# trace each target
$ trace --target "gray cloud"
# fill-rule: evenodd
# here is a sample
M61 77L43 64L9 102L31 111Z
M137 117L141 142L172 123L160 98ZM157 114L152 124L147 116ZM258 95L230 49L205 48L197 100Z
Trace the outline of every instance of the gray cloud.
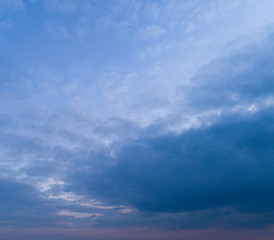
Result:
M194 112L199 112L214 109L222 109L221 115L209 123L201 121L200 127L187 130L179 134L171 133L161 133L158 129L163 127L168 121L164 120L160 124L143 129L136 140L129 140L121 145L112 159L104 154L94 156L90 155L90 161L85 162L87 169L91 169L94 161L113 162L112 166L106 165L98 171L86 172L78 171L76 166L74 173L67 178L76 185L71 189L104 200L112 204L123 204L150 213L174 213L207 211L202 221L207 222L206 218L211 215L217 215L211 225L233 225L262 226L272 223L271 216L273 209L274 192L273 163L274 156L273 147L274 138L273 129L273 105L271 98L274 89L271 83L273 76L272 65L274 57L271 53L272 45L270 36L268 40L259 46L252 46L244 53L214 60L211 64L201 69L193 81L198 82L197 87L193 87L187 96L190 107ZM256 104L256 108L252 110L247 109L250 104ZM238 111L232 109L237 106L245 106ZM188 224L180 218L183 222L182 227ZM224 209L230 209L229 215ZM178 113L177 120L183 113ZM149 136L150 131L156 133Z
M1 184L0 191L1 197L0 204L1 214L0 220L2 226L15 226L20 227L33 226L40 226L49 225L54 222L56 206L51 205L48 201L44 200L39 192L32 187L28 185L5 179L1 179Z
M55 185L46 194L56 194L62 191L71 191L87 198L98 199L112 205L124 205L138 210L130 215L111 214L97 221L98 226L111 225L114 221L117 226L130 225L147 225L191 228L189 227L263 226L272 223L273 203L274 198L273 187L273 102L272 69L274 56L270 50L273 46L270 38L260 45L247 48L240 54L217 59L199 71L188 89L181 88L178 92L174 114L142 128L135 123L125 118L114 118L98 123L90 117L70 109L63 109L47 115L44 111L33 116L24 110L19 117L2 114L0 118L1 137L0 142L3 152L5 168L1 171L4 177L6 171L15 178L24 176L22 181L29 182L33 179L59 177L65 181L64 189ZM3 220L16 222L18 218L31 225L38 224L37 216L45 214L47 220L43 220L44 225L54 223L64 217L53 218L59 210L63 210L63 206L69 206L63 211L81 212L87 209L60 200L44 201L33 187L17 182L8 183L7 178L2 190L7 196L2 203L9 212L3 212ZM220 109L220 115L214 118L202 119L199 127L192 127L179 133L168 131L171 121L180 122L182 116L215 110ZM21 204L25 205L22 216L16 215ZM33 205L32 216L25 215ZM252 104L257 105L252 111L247 108ZM22 197L22 202L18 202L19 193ZM180 99L180 94L184 94L184 101ZM239 106L243 107L236 111L232 110Z

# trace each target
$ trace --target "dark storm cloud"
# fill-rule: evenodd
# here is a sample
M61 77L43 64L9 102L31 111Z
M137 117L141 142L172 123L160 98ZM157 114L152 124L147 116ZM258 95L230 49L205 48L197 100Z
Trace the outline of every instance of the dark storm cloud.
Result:
M107 168L101 173L94 173L86 179L85 183L91 193L107 199L115 203L129 204L146 211L187 211L211 208L217 206L228 206L245 202L254 205L261 204L261 200L267 202L268 197L273 198L273 144L274 140L273 129L273 123L274 117L271 108L267 111L245 116L223 117L217 125L196 130L191 130L180 135L167 135L154 138L142 138L131 142L116 155L117 163L114 167ZM267 209L273 205L269 204L262 207Z
M217 59L201 70L193 80L194 84L187 96L186 100L190 109L197 111L220 109L224 112L209 125L202 123L199 128L193 128L179 134L169 133L151 136L144 129L136 140L128 140L116 153L112 164L98 170L86 171L75 171L68 179L75 184L74 189L113 204L123 204L149 213L170 213L207 211L202 221L196 225L203 225L211 215L214 220L211 226L224 225L263 226L272 222L274 194L274 167L273 163L274 155L274 110L271 103L274 90L273 83L274 75L273 70L274 56L270 50L273 46L270 35L268 40L259 46L251 46L239 54L224 58ZM85 163L88 170L92 165L92 161L108 162L110 157L103 154L94 157L90 154L91 161ZM256 104L256 109L248 110L249 104ZM187 226L186 222L181 218L177 222L183 221L182 226ZM154 129L152 125L147 128L148 132ZM242 107L235 111L231 108L238 106ZM157 125L153 131L157 134ZM229 213L220 209L229 209Z

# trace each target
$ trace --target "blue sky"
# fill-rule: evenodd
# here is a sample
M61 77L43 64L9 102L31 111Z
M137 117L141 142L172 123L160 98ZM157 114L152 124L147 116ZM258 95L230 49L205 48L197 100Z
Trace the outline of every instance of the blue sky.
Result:
M273 238L274 165L274 113L274 52L274 2L269 0L150 1L134 0L100 1L92 0L0 0L0 203L0 236L4 239L78 239L82 240L93 239L150 239L223 240L230 239L267 240Z

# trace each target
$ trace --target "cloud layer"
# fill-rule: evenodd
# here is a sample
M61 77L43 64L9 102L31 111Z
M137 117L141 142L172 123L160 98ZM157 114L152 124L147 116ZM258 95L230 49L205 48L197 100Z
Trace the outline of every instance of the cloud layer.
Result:
M209 0L206 5L203 1L86 1L62 0L40 1L31 0L17 1L0 2L0 203L0 234L10 239L36 239L41 232L44 238L61 239L119 239L181 239L181 235L188 239L228 239L244 238L265 240L272 239L274 188L273 170L274 128L273 16L274 3L270 1L245 0L237 1ZM18 228L24 232L23 236L18 235Z

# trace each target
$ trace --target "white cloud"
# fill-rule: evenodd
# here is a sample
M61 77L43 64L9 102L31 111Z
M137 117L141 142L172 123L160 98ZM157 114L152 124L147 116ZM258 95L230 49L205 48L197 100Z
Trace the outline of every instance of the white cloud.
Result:
M46 32L49 37L49 38L54 39L64 40L72 38L73 36L69 31L66 26L61 25L56 23L52 21L51 21L47 23L45 27Z
M13 23L13 20L10 18L6 18L8 19L0 20L0 30L4 30L4 31L8 30L12 27Z
M157 38L163 35L167 32L166 29L163 28L159 26L155 25L151 25L145 28L140 29L137 33L137 37L140 39L144 40L153 39Z
M79 212L75 212L63 210L59 212L58 211L58 215L62 216L66 216L71 217L78 219L89 218L95 218L103 216L103 214L95 213L89 213Z

